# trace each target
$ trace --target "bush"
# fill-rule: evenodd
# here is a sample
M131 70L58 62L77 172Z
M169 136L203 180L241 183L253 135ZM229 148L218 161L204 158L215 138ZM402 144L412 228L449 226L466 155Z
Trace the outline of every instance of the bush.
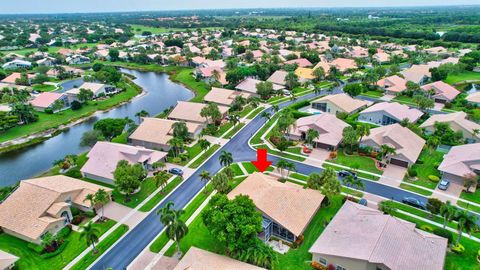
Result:
M463 245L459 244L458 245L454 245L451 249L454 253L459 254L463 254L465 251L465 249Z
M75 102L74 100L71 104L71 109L73 110L77 110L81 109L82 105L81 103L75 100Z
M411 177L415 177L417 176L417 172L415 168L412 166L413 167L409 167L408 170L408 175Z
M76 216L80 214L82 212L78 209L73 207L71 209L72 216Z
M174 163L178 164L182 162L182 159L180 157L176 157L172 159L172 163Z
M28 243L27 247L31 250L38 254L42 254L43 250L43 247L42 246L31 243Z
M65 173L65 175L70 177L77 178L79 179L83 177L82 173L81 173L79 168L73 168L71 169Z
M453 241L453 233L446 229L442 228L435 228L433 231L434 234L445 238L448 239L448 243L452 243Z
M84 217L83 215L79 215L75 216L72 220L71 223L75 225L79 225L82 221Z
M69 236L69 233L70 235L72 229L69 227L67 226L63 228L57 233L57 237L60 239L64 239Z
M439 178L438 176L433 175L429 175L428 178L431 182L438 183L440 179Z
M420 229L427 232L433 232L433 228L431 226L427 225L424 225L420 226Z
M51 108L47 108L43 111L48 114L53 114L54 113L52 109Z
M68 243L68 240L65 240L59 248L53 252L49 253L45 253L41 255L40 254L41 258L46 259L54 257L61 253L66 247Z

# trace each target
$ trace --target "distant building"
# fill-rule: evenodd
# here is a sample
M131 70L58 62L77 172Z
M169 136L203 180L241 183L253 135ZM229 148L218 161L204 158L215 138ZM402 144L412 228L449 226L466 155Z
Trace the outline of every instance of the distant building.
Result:
M32 63L28 61L16 59L15 60L8 62L2 65L2 68L7 70L22 69L29 69L32 67Z

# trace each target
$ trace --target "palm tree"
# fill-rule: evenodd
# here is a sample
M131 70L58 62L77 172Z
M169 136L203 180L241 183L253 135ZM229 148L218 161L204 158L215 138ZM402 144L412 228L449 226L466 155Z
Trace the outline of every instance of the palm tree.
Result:
M143 110L142 110L138 112L134 115L138 118L138 123L141 123L141 118L144 117L148 117L149 115L149 113L147 111Z
M287 173L286 178L288 179L291 172L296 170L296 168L295 164L291 162L287 162L287 166L286 167Z
M451 221L454 217L455 216L456 208L453 206L452 206L450 201L448 201L440 207L440 214L444 219L443 227L445 230L447 223L447 222Z
M100 233L99 234L99 230L95 227L94 227L92 222L90 222L82 226L81 225L80 239L86 238L87 245L91 245L93 249L93 254L95 254L99 251L96 248L95 243L98 242Z
M357 132L359 136L359 142L361 142L364 136L369 136L370 134L370 128L366 125L359 125L356 130L357 130Z
M164 162L158 161L156 163L155 161L152 165L152 167L155 171L156 169L163 170L166 166L166 164Z
M161 187L161 192L163 193L166 186L168 182L168 178L165 175L166 173L162 171L162 172L155 174L154 177L155 186L158 188L159 187Z
M174 204L170 201L165 207L161 209L156 213L160 215L160 220L166 227L165 231L168 238L176 243L177 250L181 256L181 251L179 243L182 238L188 233L188 228L184 222L180 218L184 212L181 208L177 210L173 209Z
M204 170L200 173L199 177L200 176L201 181L205 182L205 186L206 186L207 182L211 179L211 176L209 172L205 170ZM207 193L207 189L205 187L204 192L205 194Z
M208 140L204 139L200 139L198 142L200 147L203 151L207 150L210 146L211 144Z
M313 129L308 129L306 133L305 140L308 145L312 145L313 147L313 141L317 138L318 138L320 134L319 133L317 130Z
M167 142L174 150L174 156L177 157L180 153L180 151L184 145L184 141L183 140L179 138L173 137Z
M392 146L385 144L381 145L382 162L385 163L385 160L388 155L394 155L396 152L395 148L392 147Z
M463 231L468 232L471 236L471 232L476 228L476 221L477 217L465 211L457 211L455 215L455 219L458 220L457 230L458 232L458 237L456 241L456 245L458 245L461 239Z
M174 203L171 201L169 201L165 206L157 211L157 214L158 216L159 214L161 223L165 225L170 222L171 218L172 219L174 208L173 210Z
M103 219L104 213L104 205L110 201L109 194L103 189L98 189L94 196L94 201L96 205L100 205L102 209L101 219Z
M353 177L352 175L347 175L343 180L343 184L352 188L360 190L364 190L365 188L365 184L361 179Z
M271 118L271 114L269 112L263 111L260 115L261 117L267 119L265 120L270 120Z
M232 116L231 114L229 118L228 118L230 123L234 126L240 122L240 119L238 115L234 114Z
M284 175L284 170L287 169L288 165L288 161L284 160L285 159L280 159L277 163L276 165L278 169L280 172L282 178L285 179L287 178Z
M233 158L232 153L226 151L222 151L219 157L220 164L225 167L226 167L230 166L233 162Z
M83 202L87 201L90 202L90 206L93 207L94 207L95 203L95 198L94 194L90 193L91 194L87 194L84 199Z
M272 105L272 107L271 107L274 112L275 113L279 111L280 109L279 105L275 104L276 105Z

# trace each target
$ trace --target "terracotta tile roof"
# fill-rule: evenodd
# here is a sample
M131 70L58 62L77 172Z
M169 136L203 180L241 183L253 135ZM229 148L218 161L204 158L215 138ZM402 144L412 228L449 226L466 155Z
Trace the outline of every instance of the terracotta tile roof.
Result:
M473 93L468 95L466 99L468 101L474 103L480 103L480 91Z
M450 101L454 99L455 99L456 96L460 94L460 91L459 91L452 86L443 82L444 81L438 81L422 86L421 88L426 91L433 90L435 91L434 97L444 98Z
M46 92L42 92L44 93L40 93L34 100L33 99L30 103L32 106L42 108L47 108L52 105L55 101L61 98L64 94L62 93Z
M235 87L235 89L242 91L248 92L254 94L257 92L256 85L262 82L264 82L259 80L250 78L247 78L244 80ZM279 90L284 89L284 86L273 84L273 89L275 90Z
M285 84L285 79L288 74L288 72L283 70L277 70L266 80L275 84L282 85L284 86L286 83Z
M417 269L442 270L444 265L447 248L447 239L416 229L415 224L384 214L379 211L351 202L347 200L310 249L310 253L327 255L366 261L376 264L382 264L392 270Z
M291 129L290 133L299 136L303 133L307 133L309 129L313 129L319 131L319 137L313 140L316 142L325 144L333 146L337 146L341 141L343 137L342 134L344 128L349 126L348 124L339 119L334 115L327 113L324 113L301 118L297 120L295 126Z
M407 84L407 80L398 76L399 75L394 75L379 80L377 83L378 86L384 88L385 90L394 92L399 93L407 89L406 84Z
M0 269L7 269L13 264L20 259L19 257L15 256L4 251L1 251L0 249Z
M300 67L307 67L312 66L312 64L308 59L304 58L298 58L300 59L296 59L290 60L285 62L285 64L297 64L299 68Z
M431 74L429 70L431 68L427 65L412 65L411 67L407 69L400 72L407 81L411 81L416 83L420 83L421 80L425 77L431 78Z
M196 247L192 246L176 266L173 270L241 270L260 270L265 269L252 265L221 255L216 254L211 252L200 249Z
M45 177L26 180L21 181L18 189L9 196L0 206L0 227L5 228L32 239L38 239L44 232L52 222L63 220L63 218L57 217L51 214L65 206L65 202L60 200L61 194L72 193L76 198L80 194L85 194L95 193L99 188L111 193L111 189L73 178L61 175L56 176ZM83 202L84 197L75 199L82 201L82 205L87 203Z
M283 183L279 182L277 178L260 173L254 173L248 177L227 195L231 199L238 195L248 195L253 201L258 209L265 214L297 236L301 235L319 208L324 197L319 191L304 188L298 185L288 182Z
M165 145L173 136L173 130L172 125L177 122L172 120L156 118L143 118L142 122L137 128L129 137L130 139ZM201 129L201 125L189 122L185 122L189 133L194 134Z

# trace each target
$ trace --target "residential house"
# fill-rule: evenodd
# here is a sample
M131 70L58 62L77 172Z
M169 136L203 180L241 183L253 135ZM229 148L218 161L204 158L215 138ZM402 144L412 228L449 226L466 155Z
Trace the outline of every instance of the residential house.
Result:
M367 107L369 103L366 101L355 99L344 93L339 93L341 94L328 95L311 102L311 108L324 112L330 113L335 115L339 113L344 113L351 114L356 112L363 108Z
M29 69L32 67L32 63L28 61L17 59L14 60L9 62L8 62L2 65L2 68L6 70L25 69Z
M223 255L216 254L208 251L203 250L194 246L192 246L173 269L174 270L240 270L266 270L266 269L242 262Z
M405 119L406 119L411 123L415 123L423 114L420 110L395 102L380 102L382 103L377 103L359 113L358 121L370 123L377 125L388 125L398 123Z
M454 182L459 185L463 186L464 182L464 177L471 175L480 175L480 143L474 143L476 144L461 145L452 147L449 151L444 157L443 162L439 165L438 169L442 174L442 178L449 181Z
M474 122L467 119L467 114L462 111L457 112L446 114L437 114L433 115L423 123L419 126L424 129L427 134L432 134L435 130L435 123L447 123L452 130L456 132L460 131L463 135L464 139L470 142L480 142L480 125Z
M340 72L344 73L348 71L349 70L358 68L357 67L356 63L353 59L341 58L337 58L330 62L330 66L335 66Z
M6 77L2 80L1 81L2 83L9 84L16 84L17 79L20 79L22 75L22 73L15 72ZM31 78L32 79L36 76L33 74L26 74L27 76L28 83L30 86L31 82Z
M77 65L90 63L90 58L87 57L82 55L76 54L74 55L72 55L66 58L66 62L71 65Z
M145 169L150 170L152 169L152 164L156 162L165 160L167 153L148 149L141 147L102 141L98 141L87 154L88 160L80 170L85 177L113 185L113 174L119 161L125 160L130 164L141 164Z
M452 86L442 81L438 81L422 86L421 89L428 92L432 91L433 93L432 97L436 103L445 103L452 102L460 93L460 91L459 91Z
M412 65L411 67L400 72L405 79L405 80L413 82L419 84L424 84L430 77L431 79L431 74L429 70L431 68L427 65Z
M443 270L448 244L448 240L439 236L417 229L415 224L383 213L379 211L350 201L346 201L327 226L309 250L312 255L312 262L317 263L329 269L347 270L394 270L417 269Z
M64 101L63 102L65 107L69 106L69 103L67 95L63 93L49 92L42 92L32 100L30 102L34 109L40 111L45 111L45 109L49 108L51 109L54 103L58 100Z
M264 81L262 81L251 78L246 78L246 79L239 83L235 88L235 89L252 94L254 96L258 96L256 85ZM285 87L280 85L274 84L273 85L273 90L275 91L279 91L285 89Z
M377 62L382 64L390 61L390 55L387 53L383 52L379 52L375 54L371 57Z
M15 269L15 264L20 258L16 256L1 250L0 251L0 270L8 270Z
M259 238L264 241L268 242L271 237L276 237L288 242L295 242L302 234L320 207L324 197L319 191L305 188L301 186L288 182L282 183L278 181L278 178L260 173L253 173L244 180L234 189L227 195L230 200L239 195L245 195L250 197L258 210L262 213L263 219L262 225L264 230L259 234Z
M19 187L8 197L0 205L0 228L6 233L35 244L40 244L43 236L48 232L54 234L60 230L72 220L71 206L84 211L92 211L94 206L91 205L89 201L85 199L88 194L94 194L100 189L104 189L107 193L111 194L111 189L77 179L61 175L57 175L20 181Z
M285 86L286 84L285 79L288 74L288 72L283 70L277 70L266 80L272 83L278 85Z
M52 57L47 57L43 58L35 62L40 66L45 66L50 67L54 65L56 61L56 59Z
M204 97L204 101L210 103L215 103L219 105L228 106L230 106L239 95L245 99L247 99L252 96L251 94L244 92L237 91L226 89L213 87Z
M480 105L480 91L476 91L478 92L474 92L468 95L466 98L467 101L472 104Z
M407 90L407 80L397 75L393 75L379 80L376 85L383 89L386 93L392 95L396 95L406 90Z
M349 125L336 117L335 115L327 113L317 114L310 116L299 118L296 122L294 126L290 129L289 134L290 139L297 140L305 140L308 132L310 129L318 131L319 136L313 140L313 147L318 148L326 149L331 151L337 149L343 137L343 129L349 126Z
M129 140L131 144L135 146L139 146L151 149L154 149L166 152L170 150L169 140L173 138L173 124L178 122L172 120L157 118L143 118L143 120L134 132L129 136ZM202 126L195 123L185 122L190 138L194 138L198 136L202 130Z
M176 107L172 110L168 116L168 119L179 121L182 121L196 123L202 125L208 124L207 119L201 115L201 110L208 105L204 104L184 101L178 101ZM229 108L226 106L218 106L218 107L223 119L227 113Z
M98 97L103 95L112 94L117 92L117 89L113 86L100 83L88 82L84 82L82 85L76 88L73 88L65 92L67 94L69 102L71 102L78 99L77 97L80 92L81 88L82 89L90 90L93 94L93 98Z
M283 64L289 64L293 65L295 64L299 67L300 67L304 68L309 67L313 65L308 59L304 58L297 58L299 59L295 59L287 61Z
M360 147L370 147L380 153L382 145L387 145L395 149L395 153L388 155L387 160L389 163L403 167L408 167L414 164L418 158L422 150L425 143L425 140L420 137L409 129L397 123L391 125L370 129L370 135L364 136L360 142Z
M298 77L298 81L303 84L313 80L317 78L315 76L313 73L313 69L309 68L298 67L295 71L295 73Z

